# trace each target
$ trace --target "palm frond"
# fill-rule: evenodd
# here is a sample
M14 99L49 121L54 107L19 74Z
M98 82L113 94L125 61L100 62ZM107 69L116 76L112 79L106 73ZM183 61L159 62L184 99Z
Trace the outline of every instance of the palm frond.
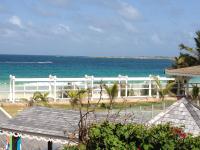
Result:
M106 92L110 99L111 99L111 88L105 84L103 86L106 91Z
M187 46L183 45L185 44L180 44L179 47L181 50L186 50L186 51L194 53L193 52L193 48L191 48Z
M171 90L175 84L175 82L171 82L166 85L166 89Z
M104 83L104 88L106 91L107 95L108 95L110 100L111 100L115 99L118 93L118 87L117 83L115 83L110 87L105 84Z
M70 90L65 92L67 93L67 94L70 99L70 102L73 107L74 107L74 106L79 104L82 98L84 98L87 91L88 90Z
M113 99L117 96L118 92L118 85L116 83L112 86L111 91L112 99Z
M47 98L49 94L49 92L45 92L47 93L44 93L44 97Z
M163 90L163 94L165 95L170 93L171 89L174 87L175 83L176 82L170 82L172 83L168 83Z
M154 76L153 77L154 81L155 81L158 88L158 89L162 89L161 81L160 81L158 77Z
M40 103L45 106L49 105L48 104L48 95L49 93L48 92L43 94L40 92L35 92L33 95L32 100L33 104L35 102Z

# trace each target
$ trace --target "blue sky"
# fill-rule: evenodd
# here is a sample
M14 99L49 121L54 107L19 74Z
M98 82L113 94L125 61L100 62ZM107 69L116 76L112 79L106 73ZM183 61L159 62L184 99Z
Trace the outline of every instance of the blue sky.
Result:
M155 0L0 0L0 54L29 54L83 56L169 56L174 56L179 53L178 46L181 42L191 46L194 45L193 39L195 31L200 30L199 16L200 12L199 6L200 0Z

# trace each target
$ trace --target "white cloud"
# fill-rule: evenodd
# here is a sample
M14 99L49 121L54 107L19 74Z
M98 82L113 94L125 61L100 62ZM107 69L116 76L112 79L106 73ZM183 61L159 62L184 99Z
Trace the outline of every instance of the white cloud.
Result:
M151 36L151 40L156 44L162 44L163 42L160 37L156 34L154 34Z
M103 32L103 28L102 30L101 28L90 25L88 28L93 31L101 33Z
M14 31L9 29L3 28L1 28L0 31L0 36L3 37L8 37L6 38L12 37L16 37L17 35L18 34Z
M66 32L70 32L71 30L69 26L63 24L59 24L59 28L66 31Z
M129 22L124 20L122 20L122 24L123 23L125 28L129 31L134 32L138 32L138 30L133 26L134 25Z
M23 27L21 20L18 16L11 16L13 17L9 18L8 22L9 20L9 24L10 23L21 28Z
M53 30L54 33L57 34L63 34L71 31L70 27L66 25L62 24L58 24Z
M140 13L139 12L136 8L129 4L124 2L119 3L121 4L121 6L119 10L119 14L125 18L127 19L134 20L139 18L140 17Z

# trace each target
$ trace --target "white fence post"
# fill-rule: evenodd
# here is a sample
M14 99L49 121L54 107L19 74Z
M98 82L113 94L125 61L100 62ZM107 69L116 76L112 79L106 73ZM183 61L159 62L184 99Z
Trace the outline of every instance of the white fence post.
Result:
M121 75L119 75L118 78L118 98L122 97L121 96Z
M93 90L94 86L94 76L91 76L91 100L93 100L93 99L94 90L93 92L94 88Z
M76 90L75 83L75 82L72 83L73 87L73 90Z
M49 96L52 97L53 97L52 94L52 75L49 75L49 82L48 80L49 84Z
M153 76L149 75L149 97L152 97L152 77Z
M12 76L12 96L13 94L12 98L12 102L15 103L15 76Z
M87 88L87 83L88 77L89 76L85 75L85 91Z
M63 93L64 89L62 85L61 90L62 90L61 95L62 100L64 96L64 91Z
M54 102L56 102L57 94L57 87L56 82L57 78L58 77L54 76Z
M128 97L128 76L126 76L126 80L125 93L125 97Z
M159 88L157 84L157 93L156 98L159 98ZM157 76L158 80L160 80L160 78L161 77Z
M9 91L10 93L9 94L10 98L9 96L9 101L12 102L13 101L13 97L12 86L12 81L13 83L12 79L12 75L10 75L10 87Z
M26 89L26 85L24 85L24 92L23 93L25 99L26 96L26 91L25 93Z

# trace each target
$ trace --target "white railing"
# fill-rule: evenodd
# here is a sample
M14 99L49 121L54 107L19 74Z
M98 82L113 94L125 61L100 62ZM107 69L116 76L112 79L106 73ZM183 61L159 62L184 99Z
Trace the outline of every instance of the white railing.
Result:
M101 77L87 76L86 74L84 78L58 78L55 76L51 76L50 74L49 78L17 78L14 76L10 75L9 99L12 102L16 102L14 101L24 98L28 99L32 97L34 92L38 91L41 92L47 92L49 93L49 97L52 97L55 101L59 99L66 99L67 97L65 93L65 91L71 89L75 90L80 89L86 89L90 88L91 90L91 99L95 99L99 98L100 94L100 83L102 82L108 85L112 85L114 83L118 83L118 97L145 97L160 96L158 95L159 93L155 90L157 89L154 82L153 83L154 78L150 75L149 77L133 77L123 76L119 75L118 77ZM175 80L173 79L175 78L170 78L162 77L157 76L162 83L165 84L169 81ZM107 98L106 92L103 90L102 98Z

